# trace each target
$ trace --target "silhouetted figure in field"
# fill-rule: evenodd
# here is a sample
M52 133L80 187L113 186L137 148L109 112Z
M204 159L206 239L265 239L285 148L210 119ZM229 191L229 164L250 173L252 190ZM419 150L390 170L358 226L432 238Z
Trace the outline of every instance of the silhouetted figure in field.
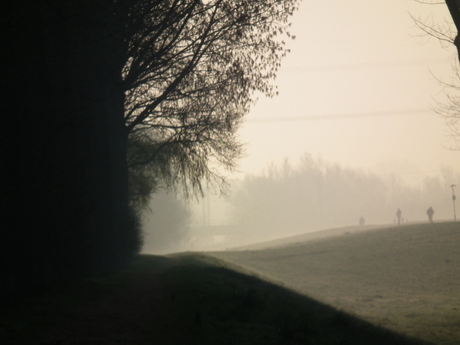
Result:
M359 225L362 226L364 225L365 221L365 219L361 216L359 220Z
M398 207L398 209L396 213L398 224L399 226L401 223L401 217L402 213L400 209Z
M428 210L426 212L428 216L430 224L431 223L433 223L433 217L434 211L432 207L430 206Z

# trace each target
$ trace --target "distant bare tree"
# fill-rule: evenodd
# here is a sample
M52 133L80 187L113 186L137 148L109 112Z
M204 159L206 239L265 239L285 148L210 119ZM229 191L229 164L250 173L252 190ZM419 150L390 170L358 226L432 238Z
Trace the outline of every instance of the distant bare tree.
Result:
M456 39L455 28L454 23L450 22L435 22L433 18L428 19L428 20L413 16L411 16L415 24L426 34L439 40L442 45L446 47L452 44L456 45ZM417 2L427 5L444 5L449 1L435 1L437 0L430 1L414 0Z
M460 69L457 61L453 66L454 76L451 82L445 82L438 79L439 83L443 86L446 99L445 101L437 101L435 110L440 116L444 118L450 132L452 141L449 146L449 149L460 150ZM413 17L414 21L423 32L437 39L444 45L454 44L458 53L457 58L460 62L460 38L459 34L460 28L460 0L430 1L415 1L429 5L446 5L452 18L452 22L445 22L442 24L433 22L427 22Z

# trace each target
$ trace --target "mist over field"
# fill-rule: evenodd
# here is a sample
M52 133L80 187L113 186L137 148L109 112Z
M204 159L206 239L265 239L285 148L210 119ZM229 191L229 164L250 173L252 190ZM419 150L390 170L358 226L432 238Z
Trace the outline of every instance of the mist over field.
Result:
M102 0L58 0L32 1L0 0L0 88L2 97L0 123L1 190L0 277L0 344L136 343L140 344L207 343L200 340L211 334L225 341L208 341L212 344L252 344L251 331L261 344L354 344L353 336L368 344L353 321L368 322L444 345L452 345L460 339L460 232L455 201L460 187L460 0L328 1L276 0ZM290 294L293 302L317 299L329 311L320 318L310 302L297 309L283 303ZM311 320L327 325L320 337ZM255 272L272 282L250 277ZM342 309L358 316L345 318ZM249 276L231 269L250 271ZM186 340L173 342L174 335ZM190 333L178 334L187 326ZM267 300L268 285L273 293Z
M206 190L204 198L197 204L184 202L170 194L155 195L152 199L151 212L144 213L144 228L146 243L143 250L148 253L162 253L192 250L219 250L311 232L348 226L398 225L397 210L401 210L400 223L428 222L427 209L432 206L434 213L433 218L435 222L442 220L453 220L452 184L460 183L460 174L448 167L442 168L439 175L426 178L418 183L410 183L394 175L380 176L374 173L348 168L305 154L296 166L286 160L278 164L271 164L260 174L250 174L234 182L227 198L220 198Z
M173 193L160 192L151 197L148 209L143 212L143 226L144 230L143 237L143 245L142 252L149 254L153 253L160 254L182 251L186 248L190 240L190 225L191 213L184 202Z

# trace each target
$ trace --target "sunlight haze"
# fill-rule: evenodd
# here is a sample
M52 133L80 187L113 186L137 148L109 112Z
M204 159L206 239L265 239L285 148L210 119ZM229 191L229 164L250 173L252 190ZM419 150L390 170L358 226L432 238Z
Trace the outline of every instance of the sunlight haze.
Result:
M386 174L392 173L406 180L418 180L437 173L442 166L450 166L456 171L460 169L459 152L450 151L449 132L442 119L433 110L436 100L442 100L442 88L437 80L450 81L453 75L452 65L456 60L457 53L453 45L443 48L439 41L424 34L415 24L411 15L428 23L442 24L451 19L446 6L421 4L411 0L394 0L377 3L359 0L345 2L337 0L328 2L304 1L293 19L292 32L297 38L288 43L292 52L284 59L275 83L278 87L279 95L272 99L261 98L248 115L239 133L242 142L246 142L246 157L239 162L240 173L260 173L271 162L278 163L287 158L294 164L305 153L348 167Z
M436 221L451 220L453 216L451 184L460 185L460 151L449 150L453 143L445 120L435 111L437 103L446 99L440 80L450 85L454 80L458 54L452 43L444 43L424 33L416 24L416 19L435 28L449 25L451 18L445 4L431 5L411 0L394 0L377 3L362 0L344 1L335 0L326 2L304 0L292 19L291 34L297 38L286 43L291 51L282 61L275 83L279 94L273 98L260 97L245 118L237 135L245 147L245 156L239 162L236 173L227 177L232 183L227 200L205 189L203 199L191 205L191 228L183 244L173 241L178 247L167 251L219 249L321 230L356 225L362 217L367 225L396 224L396 210L402 208L404 222L426 222L426 209L434 207ZM179 227L174 233L181 234Z

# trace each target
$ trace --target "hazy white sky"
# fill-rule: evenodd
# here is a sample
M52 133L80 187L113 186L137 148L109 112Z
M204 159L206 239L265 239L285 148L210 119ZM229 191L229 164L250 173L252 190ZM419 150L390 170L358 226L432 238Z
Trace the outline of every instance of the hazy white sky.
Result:
M240 172L259 173L271 162L279 163L286 157L294 164L306 152L330 162L336 162L344 166L387 173L391 172L406 178L417 180L424 176L437 173L442 165L460 171L460 153L445 149L449 144L448 131L443 120L433 112L434 100L441 97L442 89L436 79L451 80L453 73L451 67L457 53L453 46L446 49L435 39L427 39L415 25L410 15L441 23L451 19L445 5L423 5L413 0L387 0L378 2L365 0L341 0L317 1L304 0L294 18L291 32L298 37L289 44L291 52L283 61L277 80L279 96L273 99L261 99L252 109L240 131L240 139L247 144L247 157L240 161Z

